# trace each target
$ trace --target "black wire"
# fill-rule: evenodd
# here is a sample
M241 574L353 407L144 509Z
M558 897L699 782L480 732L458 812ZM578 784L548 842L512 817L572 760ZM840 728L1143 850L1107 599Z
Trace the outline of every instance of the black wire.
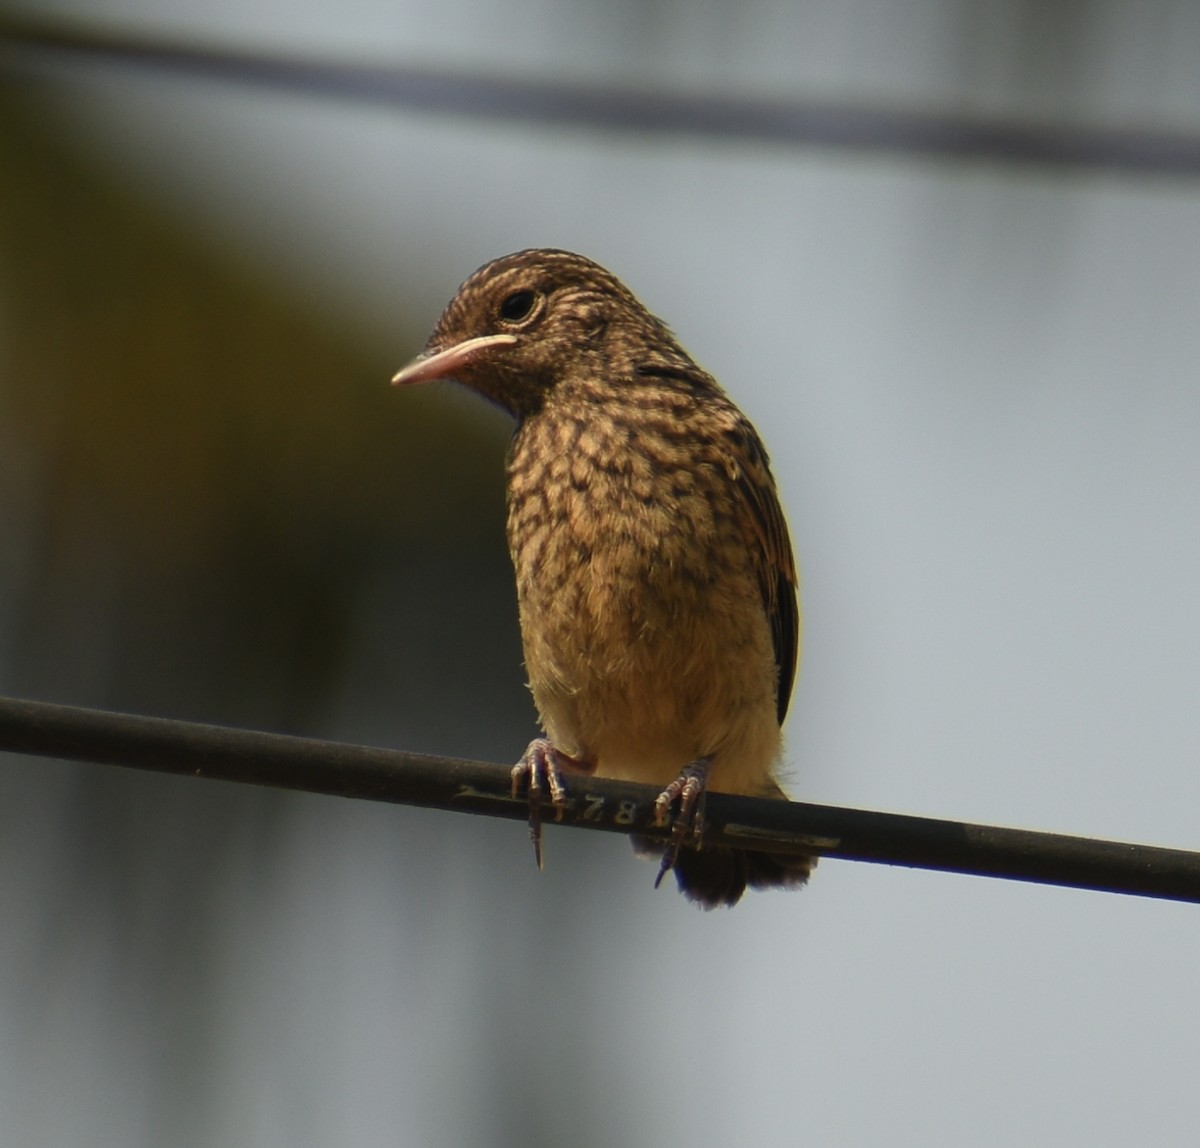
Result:
M1038 165L1060 168L1193 177L1200 175L1200 136L1189 133L1011 121L830 102L662 91L431 68L356 64L162 40L82 26L0 17L0 44L50 54L102 61L326 97L382 104L412 112L450 114L477 120L502 120L570 128L689 136L709 139Z
M0 697L0 748L22 753L523 820L528 816L527 802L511 797L509 767L361 746ZM712 793L707 796L705 841L767 852L814 852L827 856L1200 903L1200 853L942 820ZM571 777L563 825L662 836L651 822L656 788L598 778Z

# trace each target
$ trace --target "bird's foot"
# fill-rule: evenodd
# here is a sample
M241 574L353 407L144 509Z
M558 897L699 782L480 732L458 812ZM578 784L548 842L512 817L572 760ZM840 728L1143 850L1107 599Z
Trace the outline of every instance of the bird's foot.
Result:
M679 810L674 823L671 839L665 848L655 884L656 889L666 874L675 866L680 850L689 836L693 838L693 844L698 847L702 838L707 777L712 758L700 758L686 766L675 780L665 788L655 801L655 821L657 825L666 825L671 807L678 800Z
M518 798L522 782L527 782L529 813L529 829L538 869L543 869L542 838L542 801L546 790L555 809L555 819L561 821L563 808L567 802L568 794L562 779L562 769L579 764L574 759L558 750L546 738L537 738L532 741L520 760L511 771L513 797Z

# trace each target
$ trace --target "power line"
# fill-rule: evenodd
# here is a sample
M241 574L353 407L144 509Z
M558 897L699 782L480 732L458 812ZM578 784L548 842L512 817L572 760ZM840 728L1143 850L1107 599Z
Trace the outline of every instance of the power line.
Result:
M521 820L527 819L527 803L511 797L509 767L392 750L0 697L0 748L14 752ZM712 793L706 798L706 842L774 852L814 852L833 857L1200 903L1200 853L1149 846L877 812ZM570 800L561 820L564 825L623 833L654 833L652 811L657 788L597 778L569 778Z
M0 43L29 51L339 99L386 105L415 113L456 115L477 120L504 120L544 126L698 137L708 139L1048 166L1053 168L1194 177L1200 174L1200 137L1193 133L1041 123L858 105L845 102L679 92L431 68L363 64L212 46L105 31L97 27L0 17Z

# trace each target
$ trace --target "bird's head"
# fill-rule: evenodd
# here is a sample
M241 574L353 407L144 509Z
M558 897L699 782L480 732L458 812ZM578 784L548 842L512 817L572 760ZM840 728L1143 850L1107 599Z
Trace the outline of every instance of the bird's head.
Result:
M698 371L662 322L649 313L614 276L589 259L562 250L531 249L502 257L483 266L466 280L445 309L422 353L392 379L395 386L452 378L472 387L520 419L536 414L563 383L610 386L634 382L652 372L657 363L666 373Z

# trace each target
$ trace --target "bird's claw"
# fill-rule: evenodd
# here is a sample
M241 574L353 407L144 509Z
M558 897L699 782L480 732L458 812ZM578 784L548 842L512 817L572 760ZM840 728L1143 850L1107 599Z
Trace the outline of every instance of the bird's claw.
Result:
M563 809L569 797L562 779L562 769L573 760L560 752L546 738L538 738L531 742L520 760L511 771L513 798L519 798L522 782L527 784L530 836L534 847L536 864L539 870L543 868L542 837L542 799L547 789L555 811L555 821L561 821Z
M662 791L655 802L655 823L660 826L667 824L672 805L678 800L679 810L674 822L671 838L664 851L659 871L655 881L655 889L659 886L664 876L675 866L680 850L690 835L694 846L699 847L703 835L706 785L711 758L700 758L686 766L675 780Z

